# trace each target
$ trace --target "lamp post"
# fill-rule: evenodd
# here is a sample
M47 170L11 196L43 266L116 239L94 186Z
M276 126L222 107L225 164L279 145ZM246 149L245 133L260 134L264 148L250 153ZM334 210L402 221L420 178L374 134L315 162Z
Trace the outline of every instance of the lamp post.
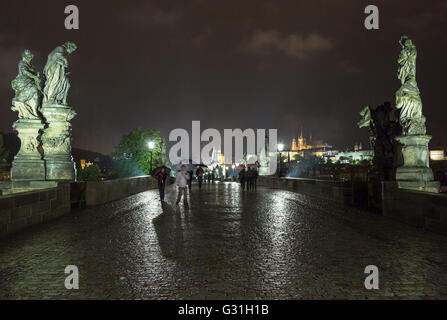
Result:
M152 170L153 154L153 150L155 147L155 143L154 141L150 141L148 144L148 145L150 152L150 175L152 175Z
M279 164L278 177L281 177L281 165L282 152L284 149L284 144L278 144L279 158Z

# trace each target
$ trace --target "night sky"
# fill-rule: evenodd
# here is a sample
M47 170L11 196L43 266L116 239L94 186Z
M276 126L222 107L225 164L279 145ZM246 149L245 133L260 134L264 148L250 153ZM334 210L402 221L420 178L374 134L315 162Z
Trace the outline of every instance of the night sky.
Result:
M94 1L0 0L0 131L11 131L12 123L18 114L9 110L14 93L9 83L17 74L17 64L24 49L29 47L35 54L35 64L41 71L50 51L70 39L80 47L70 58L71 86L68 102L79 114L73 121L73 146L109 154L122 136L137 127L145 129L160 129L165 136L174 128L191 129L191 120L200 120L203 128L279 128L279 140L289 144L303 125L305 132L343 149L361 141L367 145L367 129L357 129L358 113L366 104L377 105L387 101L394 102L394 94L400 85L396 75L400 35L407 34L418 47L418 79L429 133L434 136L433 146L447 144L446 76L447 72L447 1L428 1L292 0L220 1L200 0L178 1L124 1L120 0ZM64 28L64 7L71 3L80 8L80 30L69 31ZM380 30L367 31L364 26L364 9L370 3L380 8Z

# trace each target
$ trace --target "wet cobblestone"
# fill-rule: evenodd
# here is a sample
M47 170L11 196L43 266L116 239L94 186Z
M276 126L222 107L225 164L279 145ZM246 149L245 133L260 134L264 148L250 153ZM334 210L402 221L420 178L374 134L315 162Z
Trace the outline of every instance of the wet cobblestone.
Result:
M380 216L291 192L259 188L257 193L243 191L235 183L206 184L200 192L194 185L189 207L175 206L175 187L168 188L166 204L160 204L156 189L96 208L80 210L58 220L31 228L0 241L0 299L285 299L432 299L447 298L447 238L426 232ZM380 272L380 290L368 291L364 287L366 265L378 265ZM64 286L65 277L64 270L67 265L76 265L80 272L80 290L67 290Z

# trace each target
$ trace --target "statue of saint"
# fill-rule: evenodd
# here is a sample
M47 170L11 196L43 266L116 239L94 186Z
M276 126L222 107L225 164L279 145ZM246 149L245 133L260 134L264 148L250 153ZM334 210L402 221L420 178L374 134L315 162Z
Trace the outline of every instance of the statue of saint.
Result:
M397 165L398 149L398 145L395 139L397 136L401 135L402 130L397 120L394 120L397 112L391 106L390 102L385 102L384 104L373 108L369 106L363 109L360 114L362 118L358 124L359 128L368 128L370 132L370 144L374 151L374 157L373 162L374 166L373 175L378 179L386 181L395 179L395 172Z
M12 82L12 87L16 94L12 101L12 110L19 112L19 119L40 119L39 113L41 94L41 84L40 74L36 72L31 62L34 57L33 53L29 50L25 50L22 55L22 60L19 62L18 67L19 71L17 77Z
M43 105L50 104L54 104L67 105L67 97L70 84L65 70L68 66L68 55L74 52L78 47L72 42L66 42L66 43L58 47L49 54L47 62L44 69L44 73L46 80L44 91Z
M399 65L398 72L398 77L401 81L402 85L400 89L396 92L396 108L400 110L400 123L403 129L405 135L414 134L426 134L425 123L425 118L422 114L422 102L420 96L420 92L417 85L416 78L416 64L417 52L416 47L407 36L402 36L399 42L402 48L398 61Z

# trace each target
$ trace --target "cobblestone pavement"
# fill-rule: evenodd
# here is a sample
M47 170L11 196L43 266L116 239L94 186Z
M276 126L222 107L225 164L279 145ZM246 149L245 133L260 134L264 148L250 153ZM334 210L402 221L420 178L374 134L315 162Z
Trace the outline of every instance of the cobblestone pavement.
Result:
M201 191L193 187L189 208L175 206L175 187L168 188L167 203L161 205L156 189L96 208L80 210L58 220L34 227L0 241L0 299L42 298L47 299L136 299L306 299L447 298L447 238L433 234L369 213L287 191L259 188L257 192L243 192L236 183L218 183L204 186ZM380 290L368 292L364 287L366 265L377 265L380 270ZM77 265L80 273L80 290L66 291L64 269L68 265Z

